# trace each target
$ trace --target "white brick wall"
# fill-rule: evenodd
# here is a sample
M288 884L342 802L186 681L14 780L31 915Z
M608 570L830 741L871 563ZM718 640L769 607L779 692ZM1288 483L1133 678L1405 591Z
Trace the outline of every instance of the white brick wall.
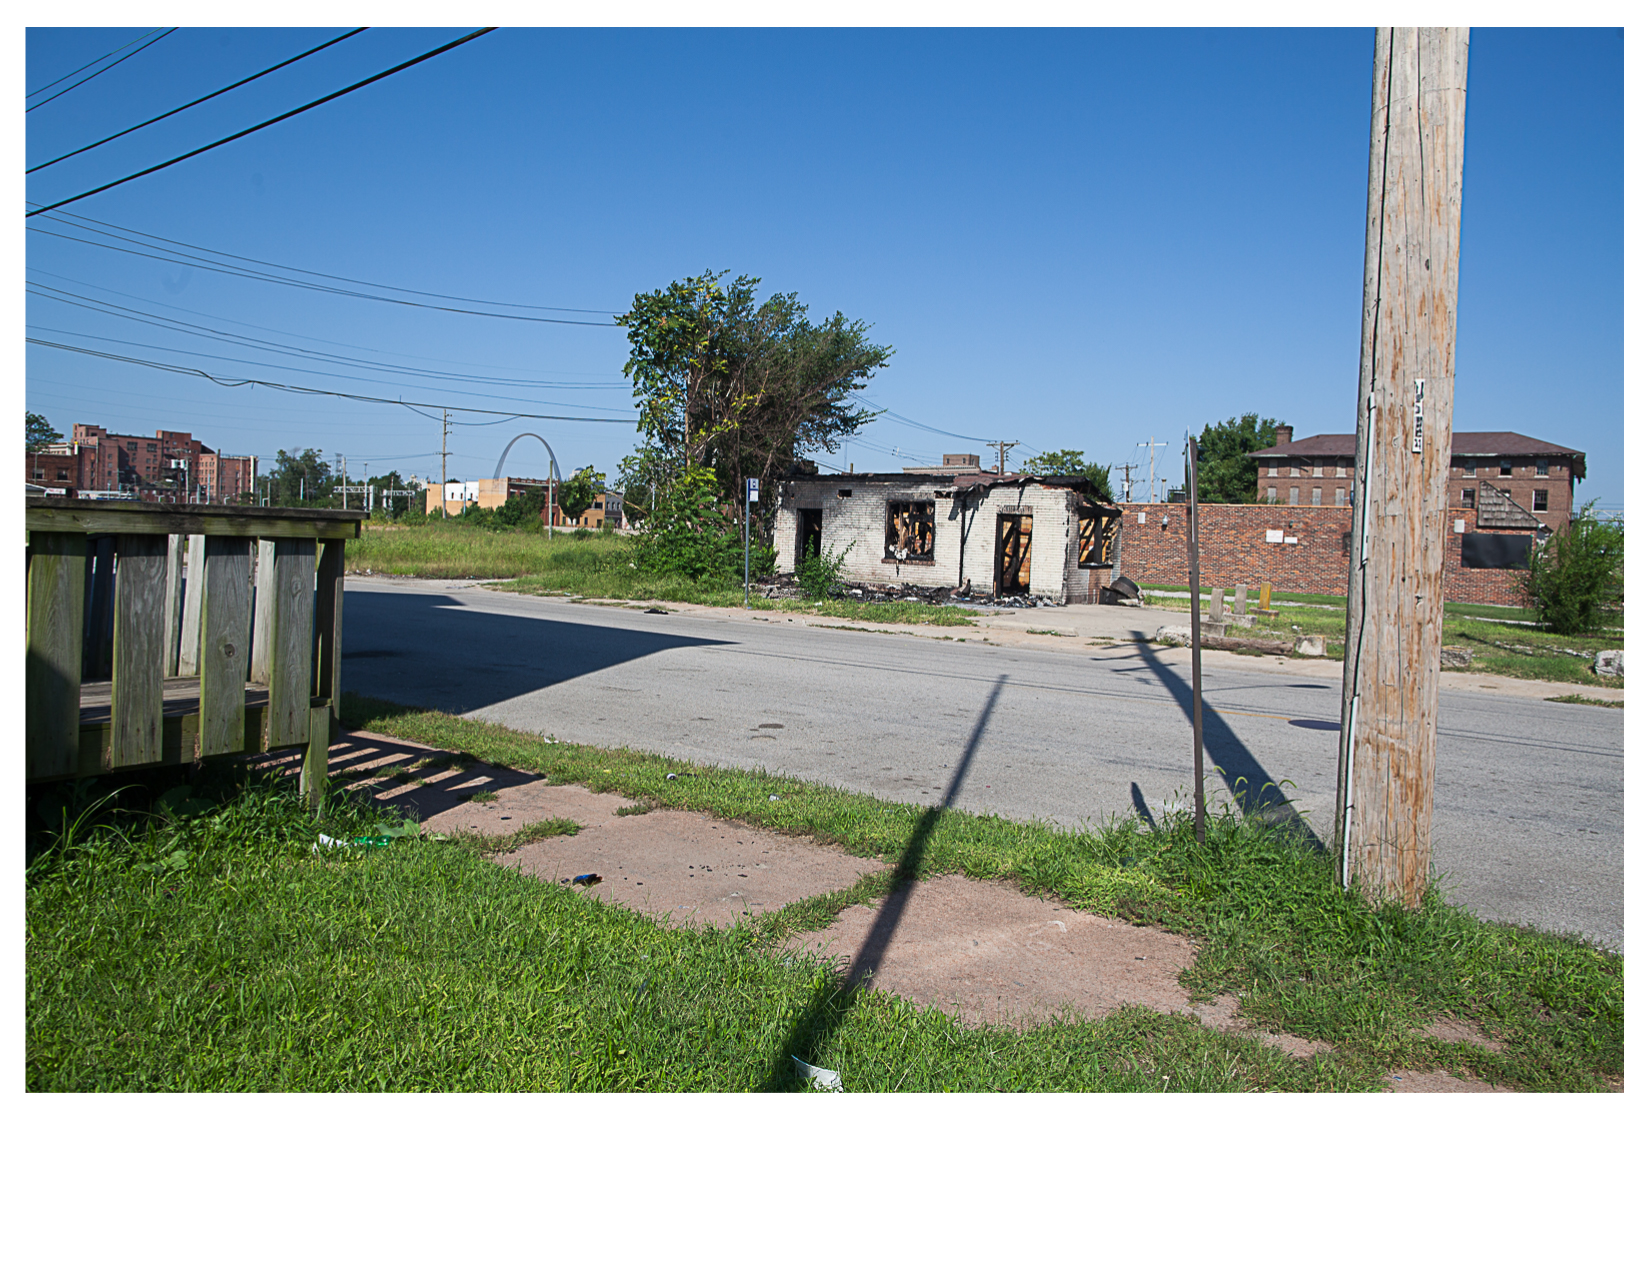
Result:
M1029 589L1033 594L1059 601L1088 598L1089 576L1110 574L1077 568L1077 506L1084 498L1072 490L1035 483L980 489L953 489L932 477L880 478L867 481L865 476L790 479L775 520L776 571L795 571L799 509L820 508L822 552L832 555L847 549L842 578L853 581L955 587L966 578L977 593L995 590L998 516L1004 513L1029 513L1033 520ZM935 542L933 562L885 561L886 507L889 501L933 501L935 508Z

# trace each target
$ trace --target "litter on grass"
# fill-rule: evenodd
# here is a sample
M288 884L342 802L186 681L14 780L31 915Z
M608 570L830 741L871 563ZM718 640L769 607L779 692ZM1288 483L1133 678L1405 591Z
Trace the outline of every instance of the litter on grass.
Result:
M842 1092L841 1075L836 1071L812 1066L793 1055L792 1059L799 1074L810 1081L813 1087L821 1090Z
M571 880L571 884L586 886L590 886L601 882L602 878L599 874L593 873L587 873L574 876Z

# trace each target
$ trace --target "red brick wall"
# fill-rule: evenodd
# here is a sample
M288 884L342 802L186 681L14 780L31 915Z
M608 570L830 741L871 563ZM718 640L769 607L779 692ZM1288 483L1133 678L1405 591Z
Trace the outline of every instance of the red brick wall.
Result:
M1270 583L1277 591L1345 596L1350 558L1344 546L1351 530L1352 511L1349 506L1199 505L1200 578L1205 587L1250 585L1252 595L1261 583ZM1124 504L1118 547L1118 572L1139 583L1185 586L1188 576L1184 504ZM1464 569L1461 565L1462 534L1454 530L1459 520L1468 534L1476 530L1476 513L1454 508L1447 513L1444 576L1445 600L1514 606L1523 605L1520 570ZM1268 543L1267 531L1281 532L1285 543Z

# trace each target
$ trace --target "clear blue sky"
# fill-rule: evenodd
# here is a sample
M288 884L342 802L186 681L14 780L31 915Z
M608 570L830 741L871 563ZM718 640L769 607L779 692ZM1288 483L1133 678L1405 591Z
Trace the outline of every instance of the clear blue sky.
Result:
M503 30L285 123L62 210L193 245L380 284L498 302L620 312L634 294L709 268L761 276L764 290L796 291L817 317L840 309L897 351L867 396L904 417L967 438L1020 440L1010 459L1067 447L1112 464L1142 460L1148 436L1178 444L1187 429L1250 410L1293 423L1297 436L1354 429L1373 32L1369 31ZM1623 501L1623 38L1616 30L1476 30L1471 37L1455 429L1510 429L1586 451L1590 475L1577 494L1616 507ZM29 280L88 299L325 354L394 363L415 372L373 370L240 347L30 295L29 336L239 376L505 412L632 418L621 331L454 315L233 278L29 232ZM403 408L243 388L30 345L26 404L64 430L75 420L135 433L182 427L222 451L272 459L277 448L345 452L352 472L439 474L439 424ZM294 55L345 29L184 29L27 116L27 164L38 164ZM459 30L374 29L210 103L28 177L27 198L50 203L211 141L457 38ZM529 428L549 438L565 471L589 463L609 472L638 439L632 424L514 421L458 412L450 474L489 477L509 437ZM884 418L827 462L883 471L982 446ZM145 28L31 29L25 81L30 92L142 34ZM543 450L521 442L508 470L539 473ZM84 234L38 216L30 228Z

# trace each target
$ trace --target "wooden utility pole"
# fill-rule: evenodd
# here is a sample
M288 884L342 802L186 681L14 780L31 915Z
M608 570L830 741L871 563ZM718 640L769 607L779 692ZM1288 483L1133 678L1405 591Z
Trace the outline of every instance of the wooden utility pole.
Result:
M1383 28L1376 35L1356 454L1336 821L1343 886L1357 886L1370 901L1418 906L1429 882L1442 617L1443 557L1451 440L1468 33L1467 28Z
M1205 836L1201 654L1201 596L1198 551L1197 457L1198 442L1195 436L1188 435L1186 455L1187 511L1187 538L1191 611L1194 773L1194 830L1197 843L1203 845Z
M1006 471L1006 451L1020 445L1016 439L1015 441L999 441L986 444L998 449L999 455L997 473L1002 476Z
M442 420L442 448L441 452L442 468L442 480L440 498L440 505L443 518L447 517L446 497L447 473L447 459L448 455L447 444L449 427L448 413L444 408Z

